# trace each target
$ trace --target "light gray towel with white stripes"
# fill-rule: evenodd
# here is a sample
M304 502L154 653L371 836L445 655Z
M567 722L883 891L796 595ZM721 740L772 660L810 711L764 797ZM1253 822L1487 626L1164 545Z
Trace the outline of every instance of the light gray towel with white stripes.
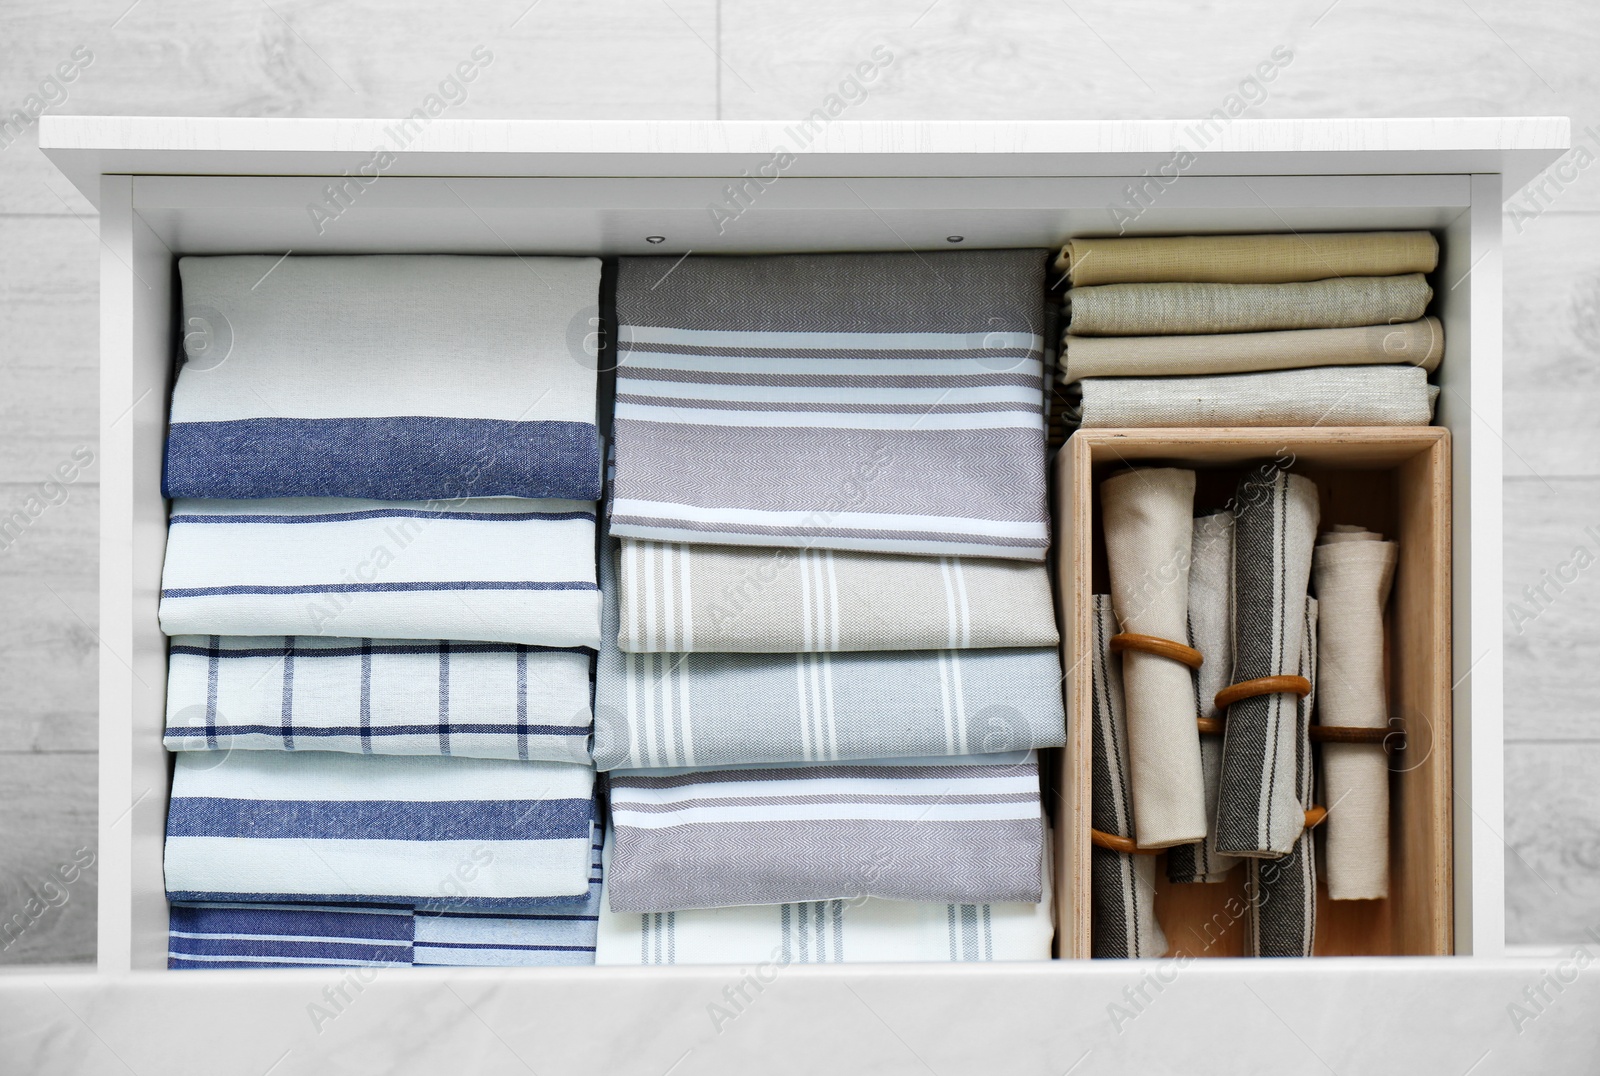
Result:
M605 593L603 640L597 674L594 756L600 770L848 760L989 753L1060 746L1066 741L1059 652L1055 647L791 654L625 653L616 647L619 603L616 558L609 547L601 555L602 588Z
M621 539L621 626L616 642L624 652L811 653L833 651L957 649L1005 647L1054 647L1059 641L1047 569L1042 563L984 558L922 557L825 549L694 545Z

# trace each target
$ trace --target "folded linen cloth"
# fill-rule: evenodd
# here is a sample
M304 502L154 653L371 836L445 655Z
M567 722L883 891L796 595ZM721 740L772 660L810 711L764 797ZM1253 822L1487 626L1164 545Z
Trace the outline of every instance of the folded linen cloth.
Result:
M1388 723L1384 671L1384 612L1397 560L1397 544L1362 528L1343 526L1324 536L1312 553L1312 584L1318 598L1320 631L1319 658L1323 678L1320 690L1319 724L1384 729ZM1329 812L1322 836L1329 897L1338 900L1383 899L1389 894L1389 775L1387 754L1377 745L1324 743L1321 748L1323 786Z
M621 259L618 274L619 361L615 417L616 471L613 532L620 537L740 545L852 549L939 556L963 555L1042 560L1048 544L1042 379L1045 255L1031 251Z
M624 652L798 653L1056 646L1059 640L1048 573L1042 563L979 558L939 558L831 550L672 544L623 539L621 543L621 629L616 641Z
M1188 575L1193 535L1194 471L1176 468L1137 468L1106 478L1100 488L1113 605L1121 632L1154 636L1182 643L1187 637ZM1138 845L1149 848L1162 848L1204 839L1207 831L1199 737L1195 720L1194 685L1188 668L1168 658L1138 651L1126 651L1122 663L1132 781L1133 813Z
M1204 664L1193 672L1197 718L1222 718L1214 703L1216 693L1231 684L1232 662L1234 519L1231 511L1225 510L1195 518L1189 573L1189 643L1204 656ZM1170 848L1165 858L1168 881L1182 884L1222 882L1239 860L1222 854L1217 848L1215 822L1221 772L1222 736L1209 734L1199 737L1208 829L1205 841Z
M603 550L602 580L605 592L604 644L597 664L594 758L600 770L850 760L998 752L1063 745L1066 736L1059 650L1054 646L1018 649L828 652L810 654L624 653L616 647L619 615L616 559Z
M1272 957L1313 955L1316 929L1317 877L1316 853L1317 829L1304 829L1288 855L1278 859L1248 858L1246 879L1247 911L1246 942L1250 956ZM1302 624L1305 642L1301 650L1299 673L1312 683L1314 692L1297 701L1294 728L1296 746L1295 789L1302 804L1310 805L1314 795L1315 773L1308 732L1318 686L1318 600L1306 599Z
M510 912L466 912L447 906L435 910L407 905L174 902L169 911L169 969L388 965L545 966L593 964L600 906L601 878L600 841L595 839L589 892L582 898L551 898Z
M186 357L173 391L163 489L168 497L238 498L327 496L414 500L436 497L501 496L595 500L599 496L600 462L596 412L597 357L588 330L598 317L599 259L454 256L249 256L181 258Z
M1264 464L1241 478L1235 497L1233 683L1298 673L1306 641L1304 608L1319 513L1318 488L1309 478L1290 474L1277 465ZM1300 753L1295 735L1298 697L1281 692L1246 698L1227 707L1216 823L1217 848L1225 854L1273 858L1289 853L1303 829L1305 804L1300 797L1295 776Z
M1132 838L1135 830L1122 675L1122 655L1110 651L1109 640L1118 630L1110 596L1092 596L1092 768L1091 827L1110 835ZM1158 957L1166 953L1167 941L1155 914L1155 857L1091 846L1091 956L1098 958Z
M1043 899L1037 903L991 904L932 904L864 898L635 914L601 908L595 963L602 965L675 965L720 964L749 966L763 983L770 983L779 969L796 964L898 962L970 962L1050 959L1054 932L1051 874L1047 860L1043 875Z
M410 756L370 756L324 752L178 752L167 821L164 877L172 900L409 903L447 899L455 910L511 908L534 898L585 894L590 876L594 772L591 767L562 763Z
M1355 276L1308 282L1271 284L1191 283L1131 283L1072 288L1067 291L1069 347L1081 342L1072 337L1253 333L1275 330L1324 329L1412 322L1422 318L1433 293L1421 272L1397 276Z
M598 648L600 600L595 574L595 505L591 502L481 498L449 502L391 502L321 498L173 501L160 602L161 628L169 635L275 635L442 639Z
M1439 243L1427 231L1312 233L1103 238L1074 238L1063 247L1054 267L1069 274L1070 283L1077 287L1119 283L1204 282L1227 283L1279 283L1359 276L1386 276L1431 272L1437 265Z
M1438 388L1427 383L1427 372L1417 366L1328 367L1190 377L1120 378L1089 378L1079 382L1082 396L1078 418L1082 427L1283 426L1390 426L1430 424Z
M201 636L175 637L170 644L165 745L171 751L231 749L336 751L374 754L441 755L589 763L592 651L497 643L313 637Z
M1175 336L1068 337L1065 342L1068 381L1094 377L1199 376L1320 367L1409 364L1430 372L1437 368L1444 351L1443 326L1435 317L1407 323L1359 327Z
M618 771L609 780L613 851L607 879L609 905L614 912L661 912L736 905L799 903L868 897L941 904L1037 903L1042 895L1043 830L1037 764L1033 751L964 757L888 760L851 764Z

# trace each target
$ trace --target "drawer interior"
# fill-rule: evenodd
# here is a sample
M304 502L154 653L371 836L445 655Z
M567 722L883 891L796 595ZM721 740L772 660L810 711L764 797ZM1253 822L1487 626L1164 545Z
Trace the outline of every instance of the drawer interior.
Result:
M108 442L103 534L102 768L102 841L122 850L105 862L100 944L103 967L165 968L167 911L160 863L171 760L162 747L166 645L156 617L168 509L159 492L167 405L182 329L175 260L191 253L453 253L597 255L762 253L955 248L1057 247L1071 235L1117 234L1107 207L1121 204L1128 181L1063 177L789 179L765 189L753 208L721 231L706 205L721 202L723 181L704 179L382 179L320 231L306 209L323 201L324 177L146 177L129 182L128 265L106 258L105 273L123 290L106 298L134 314L106 324L108 376L104 400ZM1471 605L1466 587L1448 585L1467 565L1473 539L1465 499L1426 502L1444 514L1414 519L1415 491L1470 466L1472 289L1462 284L1475 262L1470 176L1357 177L1190 177L1127 225L1127 235L1425 228L1439 236L1444 254L1432 282L1448 342L1437 421L1456 434L1455 458L1413 445L1354 457L1295 442L1302 459L1337 507L1331 517L1401 534L1401 548L1443 543L1445 589L1418 589L1417 602L1443 602L1440 622L1407 655L1430 647L1428 677L1394 646L1412 647L1407 588L1398 582L1391 604L1390 682L1393 706L1441 714L1432 762L1397 777L1395 849L1406 854L1395 895L1381 907L1328 911L1322 921L1328 952L1429 953L1456 951L1474 901L1500 901L1498 872L1482 894L1458 827L1455 854L1450 853L1450 770L1470 744L1471 714L1450 695L1452 656L1470 645ZM1076 913L1080 832L1074 828L1070 748L1055 803L1059 956L1086 954L1087 920ZM1202 494L1221 503L1245 462L1273 453L1254 444L1206 454ZM1164 896L1170 938L1210 919L1215 895ZM1058 479L1056 518L1094 509ZM1197 458L1169 441L1148 443L1145 458ZM1071 552L1066 526L1057 525L1055 559ZM1058 590L1070 622L1073 606L1059 577ZM1077 725L1068 677L1069 736ZM1444 799L1443 813L1411 807ZM1420 579L1422 567L1402 567L1401 578Z

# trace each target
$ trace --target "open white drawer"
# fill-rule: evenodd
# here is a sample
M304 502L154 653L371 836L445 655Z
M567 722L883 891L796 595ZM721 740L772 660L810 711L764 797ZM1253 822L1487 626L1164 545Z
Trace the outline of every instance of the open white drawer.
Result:
M1234 121L1168 183L1154 180L1193 139L1182 123L837 123L801 149L783 124L435 121L400 153L375 155L391 139L381 121L46 118L40 144L101 210L102 425L99 967L103 973L168 973L162 847L170 764L161 743L166 647L156 614L167 521L160 481L167 403L180 336L175 263L180 254L442 252L594 255L932 249L987 247L1054 247L1073 234L1150 234L1427 228L1441 237L1444 253L1433 283L1448 342L1437 415L1453 440L1452 593L1454 952L1499 957L1504 945L1501 615L1501 199L1567 147L1566 120ZM468 973L547 998L583 982L628 982L639 1005L716 974L703 970L570 968ZM1103 975L1080 961L1035 966L898 968L892 978L921 977L966 997L1061 977ZM1291 961L1273 976L1345 975L1376 961ZM856 982L861 969L803 969L807 983ZM266 971L201 976L230 988L283 974ZM1224 959L1205 975L1261 974L1259 964Z

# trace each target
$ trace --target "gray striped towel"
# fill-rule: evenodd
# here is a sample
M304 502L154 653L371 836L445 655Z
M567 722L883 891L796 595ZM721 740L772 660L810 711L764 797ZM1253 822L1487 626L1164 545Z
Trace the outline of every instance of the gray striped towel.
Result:
M1092 709L1093 714L1091 826L1102 832L1131 839L1135 833L1120 654L1111 652L1108 641L1118 630L1110 596L1093 596ZM1154 913L1156 856L1127 854L1093 845L1091 849L1091 955L1097 958L1159 957L1165 953L1168 944Z
M965 555L1041 560L1048 545L1042 371L1046 254L1028 250L685 258L622 258L618 270L619 361L615 415L616 473L613 530L619 536L665 541L868 550L940 556Z
M170 645L165 743L168 750L291 750L496 758L589 763L592 651L515 644L354 638L220 636L175 636Z
M1234 682L1297 673L1305 644L1304 609L1319 511L1317 486L1308 478L1288 473L1276 465L1264 464L1241 479L1235 496L1234 613ZM1295 779L1299 751L1294 733L1298 699L1293 694L1275 693L1246 699L1227 708L1216 828L1218 849L1226 854L1275 858L1291 851L1304 826L1304 810Z
M1232 664L1234 521L1231 511L1225 510L1196 518L1189 572L1189 644L1200 651L1205 661L1194 674L1197 716L1201 718L1222 717L1214 703L1215 694L1231 682ZM1217 735L1201 735L1200 747L1208 830L1205 841L1170 848L1165 859L1168 880L1179 884L1221 882L1238 861L1217 851L1215 820L1221 773L1222 737Z
M865 897L946 904L1035 903L1042 897L1043 827L1037 762L1033 751L984 756L891 760L851 764L620 771L611 775L609 796L615 847L606 881L613 912L659 912L740 905L798 903Z
M1312 956L1315 940L1317 895L1316 830L1307 829L1297 838L1289 855L1276 859L1251 858L1247 860L1247 943L1251 956ZM1295 785L1300 801L1309 807L1314 796L1315 770L1310 748L1309 731L1317 681L1317 599L1306 599L1302 622L1305 639L1298 672L1313 683L1313 693L1297 701L1294 728L1296 742Z
M626 652L798 653L1056 646L1059 640L1048 574L1042 563L981 558L925 557L820 549L694 545L621 540L621 616L617 644Z
M1064 744L1065 726L1058 648L794 653L790 654L624 653L618 647L617 560L608 549L601 555L604 598L603 644L598 662L594 756L600 770L781 762L811 762L917 756L983 754Z

